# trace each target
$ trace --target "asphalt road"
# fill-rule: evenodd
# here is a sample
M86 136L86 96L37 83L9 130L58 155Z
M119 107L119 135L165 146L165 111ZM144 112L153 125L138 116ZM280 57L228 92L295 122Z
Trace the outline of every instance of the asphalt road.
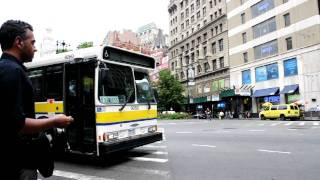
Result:
M110 157L102 163L98 163L89 159L76 157L57 161L54 176L46 179L90 179L145 180L171 179L175 180L234 180L320 180L320 143L319 139L320 131L320 121L272 121L250 120L215 120L211 121L205 120L169 120L167 121L159 121L159 127L164 132L165 140L161 142L155 143L138 148L125 153L115 154Z

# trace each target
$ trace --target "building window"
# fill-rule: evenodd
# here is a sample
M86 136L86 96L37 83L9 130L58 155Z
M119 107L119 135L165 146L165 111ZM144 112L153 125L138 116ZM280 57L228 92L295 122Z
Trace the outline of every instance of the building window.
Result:
M258 82L274 79L278 79L278 64L276 63L272 63L274 64L270 64L265 66L258 67L255 69L256 81L257 82Z
M223 25L221 24L219 24L220 30L221 34L223 30Z
M194 16L191 16L191 23L193 23L195 19L194 20Z
M210 8L213 8L213 5L212 0L208 3L210 4Z
M213 15L211 14L210 16L210 20L213 21Z
M224 48L223 43L223 39L221 39L218 41L219 45L219 50L222 51L223 51Z
M189 9L187 8L185 13L187 18L189 15Z
M242 71L242 84L251 84L251 71L249 70L244 70L246 71Z
M218 34L218 26L215 26L215 33Z
M291 24L290 19L290 14L288 13L284 15L283 14L285 27L289 26Z
M215 17L216 19L217 17L217 12L214 13Z
M243 25L246 21L245 17L245 13L242 13L241 16L241 22Z
M249 53L245 52L244 51L243 56L244 63L247 63L248 61L248 54Z
M276 54L277 52L278 54L278 47L277 40L273 40L273 41L268 42L255 47L254 46L255 59L259 59L265 57Z
M219 11L219 16L223 15L222 14L222 9L217 10Z
M212 53L215 54L216 52L216 43L214 43L216 42L212 43Z
M207 33L204 33L203 36L204 41L208 40L207 39Z
M210 68L210 67L208 62L205 62L204 64L205 72L208 72Z
M194 4L191 4L191 13L195 12L194 11Z
M174 62L172 62L171 65L171 70L174 71Z
M285 77L290 76L297 75L298 73L297 63L297 59L296 58L292 58L292 59L285 60L284 63L284 75Z
M197 67L199 75L202 71L201 65L198 65Z
M207 16L206 15L206 7L203 7L203 17Z
M198 8L200 5L200 0L196 0L196 7Z
M242 32L242 39L244 45L247 41L247 36L245 31L243 34Z
M198 11L197 14L197 19L200 19L200 11Z
M253 29L253 38L257 38L264 35L274 31L276 30L276 22L275 17L272 18L267 20L261 23L254 26Z
M263 0L259 2L251 7L252 17L253 18L254 18L274 8L274 0Z
M216 7L217 3L216 0L214 0L214 4Z
M213 70L216 70L217 68L217 63L215 58L212 62Z
M293 48L292 41L292 37L289 37L285 39L286 41L287 50L291 50Z
M224 68L224 57L221 57L219 58L220 68Z

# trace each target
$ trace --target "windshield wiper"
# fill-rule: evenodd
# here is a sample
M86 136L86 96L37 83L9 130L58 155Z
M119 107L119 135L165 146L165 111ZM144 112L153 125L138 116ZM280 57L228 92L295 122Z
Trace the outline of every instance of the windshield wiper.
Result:
M127 100L122 106L119 110L120 111L122 111L125 107L129 101L133 93L133 90L129 91L129 94Z

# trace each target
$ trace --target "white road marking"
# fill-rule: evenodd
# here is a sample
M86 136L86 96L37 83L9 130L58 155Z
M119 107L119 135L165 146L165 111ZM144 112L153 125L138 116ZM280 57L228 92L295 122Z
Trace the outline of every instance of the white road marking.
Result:
M141 157L131 157L130 159L138 161L142 161L155 162L164 163L168 161L168 159L153 158Z
M258 149L258 151L263 152L275 153L286 154L291 154L291 152L278 151L272 150Z
M192 144L192 146L200 147L204 147L215 148L217 146L209 145L204 145L196 144Z
M305 125L305 122L302 122L298 124L301 126Z
M176 125L176 123L168 123L168 125Z
M281 122L279 123L275 123L271 124L271 126L275 126L281 124Z
M148 169L136 167L126 166L121 165L121 166L110 168L113 170L117 171L128 172L138 174L143 174L156 175L165 176L167 177L171 174L167 171L163 171L159 170Z
M87 175L78 173L64 171L58 170L54 170L53 175L56 176L68 178L72 179L83 180L114 180L109 178L104 178L100 177Z
M256 132L262 132L266 130L249 130L247 131Z
M292 122L288 122L290 123L286 123L285 126L288 126L294 123Z
M314 127L315 126L319 126L319 122L313 122Z
M298 129L289 129L287 130L295 131Z
M169 152L160 151L156 151L151 154L162 155L167 155L168 153Z
M148 148L158 148L163 149L168 147L166 146L160 146L150 145L146 145L141 147Z
M175 132L178 134L191 134L193 132L187 131L183 131L179 132Z
M259 124L259 126L264 126L266 124Z

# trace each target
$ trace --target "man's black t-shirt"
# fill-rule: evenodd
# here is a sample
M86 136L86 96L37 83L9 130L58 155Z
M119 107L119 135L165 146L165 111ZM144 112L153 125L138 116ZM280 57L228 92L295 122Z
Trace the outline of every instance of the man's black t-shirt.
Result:
M12 164L16 158L19 158L15 155L24 150L20 149L17 149L19 141L19 132L24 126L26 117L30 118L34 118L35 113L34 108L33 90L31 82L28 78L26 73L26 69L20 61L13 56L6 53L3 53L0 60L0 128L0 140L3 145L1 148L4 154L1 154L1 160L8 158L12 160Z

